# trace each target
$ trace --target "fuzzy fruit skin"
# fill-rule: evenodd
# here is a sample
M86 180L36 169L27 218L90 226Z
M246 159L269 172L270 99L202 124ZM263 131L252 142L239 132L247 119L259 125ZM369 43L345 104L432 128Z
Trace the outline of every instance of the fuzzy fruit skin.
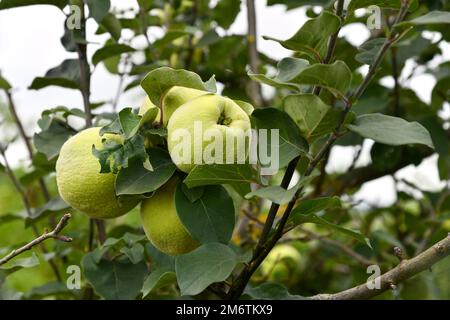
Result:
M286 244L282 244L275 247L269 254L261 265L260 268L262 275L270 280L284 283L288 283L294 279L298 270L299 270L302 258L301 254L298 250L291 246Z
M138 114L142 116L143 115L149 110L155 108L157 108L151 101L148 96L146 96L141 105L139 110ZM159 120L160 114L158 113L157 119Z
M213 129L220 131L222 138L224 148L223 153L223 163L226 163L226 140L227 134L234 139L239 136L240 132L247 132L251 127L250 119L245 111L231 99L214 94L207 94L193 99L179 107L172 115L168 123L168 148L172 158L178 169L184 172L189 173L196 164L194 160L195 140L200 138L195 137L194 123L200 120L202 127L202 135L206 130ZM179 155L177 149L181 140L176 133L178 129L184 129L188 131L190 135L191 151L189 163L180 163L176 160ZM234 148L234 155L227 155L236 162L238 154L248 155L248 138L243 149ZM203 153L206 147L211 144L211 140L202 139L201 152Z
M164 126L167 126L170 119L173 113L182 105L198 97L208 94L208 92L200 90L178 86L175 86L168 90L163 99L163 109L164 113L163 118L163 122Z
M174 194L178 183L178 179L172 179L165 185L156 191L152 197L143 201L141 205L141 220L145 233L154 246L164 253L173 256L189 252L198 247L198 243L194 240L183 225L178 216L175 204Z
M176 109L185 103L191 100L203 95L208 94L208 92L200 90L185 87L177 86L170 88L164 96L162 103L163 107L163 123L164 127L166 127L171 116ZM147 95L141 106L139 111L139 115L143 115L146 111L152 108L158 108L151 101ZM160 121L161 115L159 111L156 121Z
M56 163L56 178L59 193L63 200L72 207L88 215L93 218L102 219L108 219L120 216L126 213L135 207L139 201L131 198L125 199L119 203L116 197L115 190L115 174L111 173L100 173L100 165L97 158L92 153L92 144L98 149L103 148L102 138L99 134L100 128L96 127L83 130L65 142L61 149L59 157ZM120 142L120 137L108 134L103 136L103 138L111 139Z

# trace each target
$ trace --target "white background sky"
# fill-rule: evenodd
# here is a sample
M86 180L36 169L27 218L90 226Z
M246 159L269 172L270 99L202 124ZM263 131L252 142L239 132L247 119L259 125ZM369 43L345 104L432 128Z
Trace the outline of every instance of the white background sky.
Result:
M76 53L67 53L59 42L63 32L64 16L59 9L49 6L33 6L0 11L0 70L16 89L14 95L19 115L25 122L27 131L31 136L37 129L36 122L41 112L45 109L63 104L68 107L82 108L82 102L79 91L50 87L36 91L26 89L35 77L44 75L46 71L68 58L76 58ZM266 35L282 39L286 39L296 32L306 20L305 12L301 9L286 11L282 5L268 7L265 0L256 0L259 36ZM431 157L416 168L411 166L402 170L397 176L404 178L428 190L437 190L444 185L439 181L436 166L437 157ZM391 177L385 177L365 184L357 196L372 204L389 205L395 200L394 183ZM118 79L107 72L101 63L95 70L92 79L92 101L111 100L117 91ZM345 171L353 157L353 149L348 147L334 147L328 171ZM434 78L428 75L422 75L417 77L409 84L424 101L429 101L432 89L435 83ZM351 25L344 28L341 33L354 45L361 45L370 36L364 25ZM258 47L264 53L276 59L280 59L291 54L274 41L265 41L259 37ZM138 106L144 92L139 89L134 89L122 96L118 107ZM26 157L25 149L19 142L9 149L7 154L11 162L17 165ZM246 7L242 5L242 10L230 29L231 33L246 33ZM102 44L105 40L105 36L94 36L95 25L92 21L88 26L88 40ZM137 6L136 0L112 0L112 6L118 8ZM444 59L450 61L450 46L445 44L442 48L446 56L433 62L437 64ZM367 141L360 164L370 161L368 150L371 142ZM99 45L90 45L88 52L91 55L98 49ZM150 37L159 37L161 33L151 29L149 33ZM391 79L386 79L385 85L392 85Z

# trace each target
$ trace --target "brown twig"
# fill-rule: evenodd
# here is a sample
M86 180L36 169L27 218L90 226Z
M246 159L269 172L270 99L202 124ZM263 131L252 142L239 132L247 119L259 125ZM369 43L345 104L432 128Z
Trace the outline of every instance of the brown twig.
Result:
M88 61L87 54L87 46L86 41L76 42L76 47L78 56L80 71L80 87L83 99L84 110L86 115L85 124L86 128L92 127L92 116L90 104L90 96L91 74L90 66ZM81 30L84 38L83 40L86 40L86 20L85 14L84 1L82 1L82 5L80 6L81 16ZM103 243L104 239L100 237L101 234L104 230L104 222L100 220L96 222L97 227L101 229L102 231L99 230L99 239L100 243ZM90 232L94 231L90 228Z
M255 0L247 0L247 16L248 28L247 35L248 51L250 68L252 72L257 73L259 72L260 62L259 56L257 48L257 34L256 17ZM260 84L253 81L249 83L249 87L250 95L252 100L255 105L260 106L264 105L264 100L262 94L262 89Z
M4 258L0 259L0 265L4 264L13 258L21 254L22 253L31 249L35 246L50 238L56 239L60 241L67 242L71 242L72 238L59 234L66 225L71 216L70 214L65 214L61 219L54 229L50 232L44 231L43 234L27 244L19 248L12 251L7 255Z
M336 46L341 27L339 27L337 31L331 36L329 41L327 53L323 61L323 63L327 64L331 62L334 56ZM336 10L336 14L342 21L345 17L343 16L344 8L344 1L338 1L337 4ZM314 88L313 92L315 95L319 95L321 91L321 87L318 86Z
M32 217L32 208L24 189L15 175L9 163L5 153L4 149L0 148L0 154L2 155L4 163L5 171L8 176L13 184L16 190L19 194L21 198L23 204L28 217ZM55 276L58 280L62 280L57 266L53 261L49 260L48 262ZM36 238L39 234L36 225L32 224L31 228ZM42 243L40 247L44 254L48 252L46 248Z
M312 239L319 240L319 241L337 248L360 263L367 266L376 264L376 262L372 260L366 258L360 254L356 252L347 246L340 242L326 237L321 235L318 235L306 229L302 228L298 228L298 229Z
M11 114L18 129L20 135L25 144L28 154L30 161L33 161L34 152L29 138L26 133L23 125L17 113L17 110L10 90L5 90L7 98L10 111ZM48 202L51 198L46 184L43 178L39 178L38 180L44 199ZM50 221L53 228L54 226L54 221Z
M365 284L333 294L321 294L311 297L311 299L320 300L346 300L369 299L378 295L386 291L423 271L430 269L435 264L450 255L450 235L427 250L415 257L409 260L403 260L398 266L382 275L378 278L380 285L378 288L371 289Z

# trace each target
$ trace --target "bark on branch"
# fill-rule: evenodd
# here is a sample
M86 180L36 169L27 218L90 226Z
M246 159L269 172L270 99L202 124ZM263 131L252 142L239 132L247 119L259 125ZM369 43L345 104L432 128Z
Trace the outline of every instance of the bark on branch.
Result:
M319 294L310 298L316 300L350 300L369 299L378 295L388 290L425 270L430 269L433 265L442 260L450 255L450 233L446 238L442 240L414 258L407 260L402 260L398 266L382 275L378 278L380 285L378 289L371 289L365 284L333 294Z
M0 265L4 264L13 258L21 254L22 253L31 249L35 246L50 238L56 239L65 242L71 242L72 238L59 234L62 230L67 225L68 221L72 216L69 214L65 214L58 223L54 229L50 232L44 231L43 234L27 244L19 248L12 251L7 255L4 258L0 259Z

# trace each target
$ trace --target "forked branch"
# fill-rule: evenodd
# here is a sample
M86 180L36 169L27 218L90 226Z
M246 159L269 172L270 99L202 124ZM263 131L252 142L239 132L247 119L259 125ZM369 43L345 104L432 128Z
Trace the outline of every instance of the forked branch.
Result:
M10 253L0 260L0 265L4 264L13 258L21 254L22 253L31 249L35 246L50 238L56 239L60 241L67 242L71 242L72 238L59 234L64 228L67 225L68 221L72 216L68 213L63 216L54 229L50 232L46 231L40 236L23 246L10 252Z
M333 294L321 294L311 297L311 299L320 300L348 300L369 299L378 295L390 289L392 289L399 284L425 270L430 269L433 265L442 260L450 255L450 233L447 237L415 257L409 260L402 260L398 266L375 279L379 284L378 288L371 289L365 284L360 285L344 291Z

